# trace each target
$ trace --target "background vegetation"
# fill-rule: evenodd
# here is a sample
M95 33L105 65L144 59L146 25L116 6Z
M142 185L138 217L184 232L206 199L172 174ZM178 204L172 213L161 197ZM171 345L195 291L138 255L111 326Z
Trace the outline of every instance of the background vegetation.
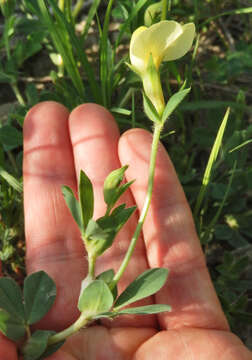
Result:
M198 28L193 51L175 63L163 63L161 70L168 98L185 80L192 86L191 94L170 119L162 137L175 166L195 216L195 221L213 280L232 329L252 348L251 312L252 286L251 263L252 256L251 233L252 211L251 207L252 183L252 168L249 147L252 136L252 30L252 8L249 0L167 0L167 18L186 23L193 20ZM133 31L145 22L151 23L160 21L160 10L148 7L158 2L151 0L75 1L69 0L25 0L19 1L9 0L8 12L0 15L0 217L0 257L2 261L4 275L13 277L22 283L24 275L24 256L25 250L23 226L22 193L22 126L25 114L30 107L43 100L56 100L71 109L84 102L91 101L102 104L112 111L122 131L131 127L142 127L150 129L151 124L144 116L142 109L141 85L139 80L127 67L129 40ZM224 117L227 107L231 109L229 117Z

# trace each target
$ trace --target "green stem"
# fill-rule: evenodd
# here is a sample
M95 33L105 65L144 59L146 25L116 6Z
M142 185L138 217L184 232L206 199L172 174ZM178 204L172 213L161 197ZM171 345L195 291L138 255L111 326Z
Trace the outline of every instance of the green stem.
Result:
M88 258L88 275L93 279L95 279L95 269L96 257L92 255L89 255Z
M51 345L60 342L64 340L68 337L72 335L78 331L82 328L85 327L90 320L86 317L86 314L82 313L78 319L70 326L66 329L56 334L51 336L48 341L48 345Z
M161 20L166 20L167 16L168 0L162 0L162 7Z
M25 106L25 102L21 94L17 85L17 82L14 78L11 84L10 82L10 84L12 89L20 105ZM4 43L7 56L7 58L10 62L11 58L10 45L9 40L9 36L8 32L5 32L4 37ZM9 28L9 19L6 19L5 22L5 27Z
M136 243L142 229L143 225L145 219L150 205L153 189L156 158L158 147L159 140L163 125L160 123L156 123L155 125L152 144L150 162L149 170L148 185L147 192L144 204L138 222L137 226L130 243L129 247L121 265L114 277L109 288L113 289L118 282L122 276L128 264L136 245Z
M73 17L76 18L81 10L84 3L84 0L78 0L78 1L75 6L73 10Z
M13 82L11 83L11 87L13 91L14 92L17 99L20 105L25 106L25 102L18 87L16 80L15 82Z
M64 12L65 2L65 0L59 0L58 2L58 6L61 11Z

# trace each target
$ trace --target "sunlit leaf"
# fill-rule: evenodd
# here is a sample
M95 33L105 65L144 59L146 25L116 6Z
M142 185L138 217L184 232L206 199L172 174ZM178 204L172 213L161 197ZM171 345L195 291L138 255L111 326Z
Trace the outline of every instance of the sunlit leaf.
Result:
M150 269L146 271L136 278L124 291L118 298L114 306L114 310L121 309L123 307L139 300L147 297L155 293L160 290L160 289L165 283L167 279L168 273L168 269L162 268L153 268L155 269Z
M78 307L80 311L85 313L87 317L92 317L100 313L109 311L113 303L113 296L109 288L105 282L101 280L95 280L86 288L84 290L79 299Z

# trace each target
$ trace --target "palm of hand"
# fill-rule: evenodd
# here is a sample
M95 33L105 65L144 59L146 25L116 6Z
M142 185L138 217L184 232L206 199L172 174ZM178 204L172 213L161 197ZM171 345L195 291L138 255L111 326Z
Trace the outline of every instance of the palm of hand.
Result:
M80 284L86 273L85 254L78 230L71 217L62 197L60 187L64 184L76 189L76 176L82 168L87 173L94 185L95 199L95 217L102 216L105 208L102 196L102 187L105 176L114 169L126 164L130 165L127 174L127 180L138 179L132 186L132 194L125 195L124 201L130 206L134 201L141 210L145 194L148 168L148 155L150 151L151 137L147 132L135 129L123 135L119 142L119 133L114 121L109 113L97 105L85 105L79 107L69 116L65 108L55 103L41 103L31 110L26 119L24 129L24 199L27 246L27 267L29 272L43 269L56 280L58 294L55 305L46 318L41 321L40 328L60 330L71 324L78 316L76 304L80 288ZM128 317L120 318L111 323L103 323L81 331L69 339L61 350L50 357L50 360L90 360L94 359L111 360L137 359L202 360L247 360L252 359L251 353L243 346L239 339L230 333L225 319L213 289L195 231L190 211L174 170L164 149L160 147L155 175L155 186L151 206L143 230L143 236L139 241L129 266L119 285L119 292L138 275L149 267L167 267L171 270L168 282L159 293L141 303L169 303L172 307L172 312L156 316ZM121 231L114 245L98 262L97 267L99 273L109 268L118 268L125 252L136 223L136 217L131 219ZM0 338L0 359L17 360L16 350L12 344L4 338Z

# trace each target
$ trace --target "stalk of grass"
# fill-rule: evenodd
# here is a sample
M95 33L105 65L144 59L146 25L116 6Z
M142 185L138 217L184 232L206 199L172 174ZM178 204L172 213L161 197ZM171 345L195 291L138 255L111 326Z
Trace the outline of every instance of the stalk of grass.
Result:
M136 123L135 108L135 93L133 90L132 95L132 100L131 107L132 111L131 116L132 124L132 128L135 128L136 127Z
M102 0L94 0L89 10L86 20L85 24L81 37L83 41L85 40L88 33L88 31L91 25L92 21L94 18L101 1ZM73 12L74 19L76 17Z
M108 55L110 45L109 40L108 34L109 30L109 24L111 13L112 7L115 0L109 0L106 12L100 41L100 77L101 81L102 93L103 105L108 108L111 103L111 88L110 84L111 82L110 75L113 68L114 61L112 60L108 67L109 53Z
M221 203L215 215L209 224L204 232L202 239L201 237L201 241L204 245L207 241L207 238L208 240L210 234L217 222L221 214L223 208L225 204L231 189L232 184L233 180L237 165L237 161L235 161L232 169L227 188L224 195Z
M209 185L212 173L213 167L217 158L222 142L222 140L226 126L230 111L230 108L228 108L225 114L219 129L213 146L210 155L205 171L203 178L201 187L196 202L195 208L193 214L195 219L197 218L199 211L205 196L208 185Z
M123 24L120 29L118 36L115 43L114 53L113 55L115 58L115 52L122 39L123 36L127 29L139 12L148 1L149 0L139 0L133 8L131 13L128 18Z
M19 193L21 194L23 190L23 187L21 183L14 177L1 167L0 168L0 176L15 190Z
M62 21L59 21L59 16L56 20L56 24L53 20L51 16L48 8L44 0L38 0L39 5L43 19L47 26L54 45L58 52L62 57L65 67L80 97L84 100L85 89L79 72L75 61L71 44L68 40L69 39L69 35ZM53 8L54 11L56 7L60 11L56 4L52 1L49 0L50 4Z
M11 62L11 55L10 40L9 35L13 21L15 21L14 17L8 17L10 18L5 18L4 26L3 41L5 48L6 53L8 61ZM18 101L21 106L25 106L25 101L20 91L18 86L17 79L14 77L13 76L11 82L10 80L10 85Z
M58 6L61 11L64 12L65 2L65 0L58 0Z
M85 0L78 0L73 10L73 17L76 19L83 6Z
M247 14L252 12L252 7L248 7L244 8L237 9L226 11L224 12L211 17L210 17L206 20L200 25L202 27L212 21L220 17L228 15L232 15Z
M241 144L240 144L232 149L228 151L230 152L228 153L231 153L237 150L238 150L252 142L252 139L250 139L246 141Z
M85 100L84 93L84 87L83 82L80 76L77 65L77 61L74 59L73 54L72 46L74 48L79 61L80 61L87 76L88 80L94 99L95 103L101 103L101 95L99 87L95 77L94 72L89 62L80 42L80 39L76 36L74 27L65 20L64 14L60 11L55 2L55 0L48 0L48 2L53 9L57 23L59 27L62 31L61 36L65 38L71 51L70 50L69 54L72 60L71 65L73 65L75 69L75 73L74 71L72 75L76 75L76 81L78 80L77 84L81 86L77 86L81 101ZM40 2L43 0L39 0Z

